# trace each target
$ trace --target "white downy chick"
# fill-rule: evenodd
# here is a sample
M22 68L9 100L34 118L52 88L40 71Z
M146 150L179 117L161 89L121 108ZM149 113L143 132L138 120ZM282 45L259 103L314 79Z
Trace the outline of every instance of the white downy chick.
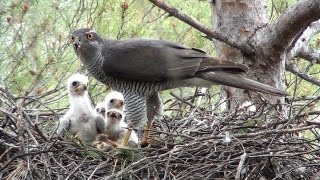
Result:
M97 113L101 115L105 118L106 116L105 117L106 109L105 102L99 102L98 104L97 102L95 109Z
M69 95L70 103L70 107L66 114L60 119L59 126L57 130L57 134L61 134L65 130L71 134L78 137L82 142L89 144L93 142L98 134L104 132L105 122L104 118L95 111L92 106L90 100L87 89L88 81L88 77L77 73L69 77L67 81L67 87Z
M128 131L128 129L125 129L128 127L127 123L124 122L124 116L123 112L117 109L109 109L106 113L106 118L105 133L110 140L119 143L117 144L122 144L123 140L124 140L126 135ZM137 134L133 131L132 131L128 141L128 146L133 147L135 147L138 143L138 138Z
M123 94L117 91L113 91L109 92L106 96L105 100L106 108L106 112L110 109L117 109L121 111L122 112L124 112L125 107L124 106L124 98Z

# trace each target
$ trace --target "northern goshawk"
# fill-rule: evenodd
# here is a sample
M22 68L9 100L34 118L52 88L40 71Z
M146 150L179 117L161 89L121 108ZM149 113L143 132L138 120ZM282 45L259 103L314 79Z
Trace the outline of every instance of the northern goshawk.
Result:
M221 60L210 56L203 51L195 48L187 48L175 43L164 40L142 39L114 40L101 37L98 33L91 29L87 28L83 28L74 31L71 36L71 40L73 44L74 51L91 75L99 81L112 87L113 89L123 93L125 102L126 110L125 112L127 120L135 128L141 128L147 122L147 102L149 98L149 105L153 107L148 109L153 110L160 106L158 92L168 89L186 86L193 86L208 87L215 84L220 84L249 90L258 91L279 96L287 94L283 91L275 88L246 78L243 76L248 70L247 66L230 61Z

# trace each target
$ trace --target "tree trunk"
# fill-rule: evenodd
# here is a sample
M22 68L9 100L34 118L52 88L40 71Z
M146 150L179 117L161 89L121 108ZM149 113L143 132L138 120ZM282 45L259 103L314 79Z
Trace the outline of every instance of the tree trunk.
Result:
M252 45L255 45L255 39L261 36L260 29L263 29L268 23L265 0L212 0L212 22L214 31L226 33L230 41L234 41L251 42ZM250 69L247 75L248 78L282 89L284 85L284 77L285 63L283 54L285 53L284 49L272 58L265 58L265 56L252 56L244 54L240 51L220 41L214 41L218 56L223 59L235 61L246 64ZM257 96L256 92L238 89L224 86L223 88L225 95L228 110L232 111L247 101L251 102L254 104L261 104L261 100L260 96ZM264 98L273 103L284 101L284 98L263 94Z

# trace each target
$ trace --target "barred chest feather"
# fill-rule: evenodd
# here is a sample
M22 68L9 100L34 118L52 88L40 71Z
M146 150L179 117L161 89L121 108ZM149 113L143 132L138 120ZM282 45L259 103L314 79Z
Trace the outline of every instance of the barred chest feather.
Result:
M109 76L106 75L101 68L102 66L102 60L99 58L90 63L86 64L85 65L87 69L91 75L102 83L110 86L115 90L119 91L125 94L126 93L131 93L136 94L142 96L147 96L153 94L154 92L158 92L167 89L172 88L172 87L174 83L170 81L168 82L152 82L132 81L126 80L113 77ZM81 62L85 62L87 61L83 61Z

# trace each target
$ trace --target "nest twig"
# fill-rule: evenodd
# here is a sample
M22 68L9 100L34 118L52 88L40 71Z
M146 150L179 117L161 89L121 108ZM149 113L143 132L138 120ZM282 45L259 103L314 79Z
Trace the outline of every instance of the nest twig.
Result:
M196 97L173 97L166 105L167 116L163 117L160 121L155 121L151 130L152 144L146 148L127 150L129 149L117 149L110 152L103 152L93 147L88 147L64 140L52 137L55 122L58 121L56 114L48 112L38 111L34 112L21 109L19 113L6 108L1 108L0 139L0 179L140 179L268 179L310 179L318 177L320 150L318 129L320 124L313 121L310 114L300 112L292 118L284 118L275 113L270 116L266 116L272 108L265 108L252 112L242 108L231 114L217 112L209 106L199 106L189 102ZM19 123L25 125L19 127Z

